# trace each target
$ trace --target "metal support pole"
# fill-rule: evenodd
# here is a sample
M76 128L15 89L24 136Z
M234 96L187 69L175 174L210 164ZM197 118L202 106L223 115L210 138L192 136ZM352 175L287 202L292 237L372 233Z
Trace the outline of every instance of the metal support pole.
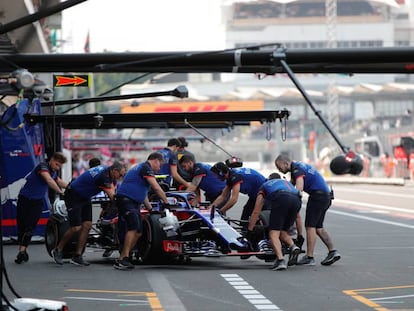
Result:
M344 153L346 153L349 149L349 148L342 144L342 143L337 136L334 131L333 131L317 109L314 106L310 98L307 93L298 80L297 80L295 75L286 62L282 59L278 60L291 80L295 85L306 101L315 114L325 127L339 146Z
M47 17L60 12L66 9L76 5L83 2L88 0L69 0L50 7L42 9L36 13L25 16L17 20L8 23L4 25L0 25L0 35L11 31L21 27L32 23L40 20L43 18Z

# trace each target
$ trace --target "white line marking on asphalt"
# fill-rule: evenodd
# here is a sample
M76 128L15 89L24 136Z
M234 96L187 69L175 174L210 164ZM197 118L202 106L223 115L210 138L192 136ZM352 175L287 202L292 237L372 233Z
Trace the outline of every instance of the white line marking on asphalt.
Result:
M256 295L245 295L243 296L247 299L265 299L266 297L260 294Z
M149 305L148 300L141 300L123 299L113 299L105 298L87 297L64 297L65 299L82 300L101 301L120 302L138 303L142 305Z
M248 285L248 283L244 281L232 282L234 281L229 281L230 284L234 286L241 285Z
M365 203L347 200L337 199L335 199L334 202L343 203L352 205L356 205L365 207L376 208L384 210L395 211L407 213L414 214L414 210L410 209L401 208L389 206L380 205L376 204Z
M281 310L280 308L271 302L271 301L261 294L246 282L237 274L221 274L222 277L231 285L258 310ZM244 283L248 286L238 286L233 283ZM236 278L242 282L231 282Z
M372 194L390 197L391 196L405 198L409 198L414 199L414 195L400 193L384 192L368 190L352 188L342 188L338 189L338 192L344 191L345 192L354 192L361 193Z
M233 281L243 281L243 279L239 277L237 278L227 278L227 281L230 281L228 282Z
M369 300L375 301L379 301L391 299L405 298L409 298L414 297L414 295L404 295L400 296L395 296L389 297L373 298Z
M232 287L236 288L234 289L241 290L251 290L255 289L253 287L249 285L243 286L236 286L238 285Z
M397 226L412 229L414 229L414 226L402 223L380 219L372 217L365 216L353 214L345 212L333 210L329 210L330 213L356 218L385 224Z
M256 290L239 290L239 293L243 295L259 294L261 294Z
M375 210L372 210L368 211L357 211L358 213L363 214L389 214L392 212L388 211Z

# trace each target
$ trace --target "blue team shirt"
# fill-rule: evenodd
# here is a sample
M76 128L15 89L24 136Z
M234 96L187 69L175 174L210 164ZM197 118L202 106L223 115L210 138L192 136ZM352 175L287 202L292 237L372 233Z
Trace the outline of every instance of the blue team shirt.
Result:
M197 177L202 177L202 178L199 184L199 188L203 190L208 197L217 197L222 191L226 184L225 181L221 180L210 170L211 166L207 164L203 163L195 163L193 170L192 178Z
M102 190L111 188L115 184L115 180L111 179L109 171L110 171L109 167L104 165L100 165L89 169L76 178L75 180L71 182L70 187L80 196L85 199L89 199L97 194Z
M259 189L266 180L264 176L255 170L248 168L243 167L239 168L235 168L230 170L229 178L227 181L227 186L232 189L235 184L240 184L240 192L249 196L249 197L253 197L257 196Z
M170 176L168 177L167 177L165 181L170 185L172 180L170 166L172 165L177 166L178 164L178 159L176 155L168 148L164 148L158 151L158 152L162 154L164 159L164 163L162 165L160 169L159 174L161 175L165 174Z
M150 187L150 185L147 180L149 178L156 178L153 170L148 162L144 162L134 166L128 170L122 182L117 189L117 195L125 196L139 203L142 203L148 194Z
M265 198L270 194L274 192L281 191L288 191L293 193L299 195L299 190L296 189L293 184L286 180L282 179L273 179L266 181L260 188L258 193L263 195L264 199Z
M55 181L57 178L57 172L53 172L49 166L47 162L40 162L26 177L26 182L20 190L19 194L27 198L31 199L36 200L44 198L48 190L48 185L44 178L39 174L42 172L48 172Z
M330 191L329 187L325 181L322 175L311 165L301 162L292 162L291 167L291 175L293 184L296 184L296 179L303 176L304 182L304 191L309 194L313 191L323 191L329 193Z

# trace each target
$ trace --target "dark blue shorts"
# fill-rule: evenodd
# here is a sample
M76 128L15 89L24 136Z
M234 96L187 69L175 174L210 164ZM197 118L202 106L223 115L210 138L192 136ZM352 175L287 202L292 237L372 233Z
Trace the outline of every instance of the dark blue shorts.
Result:
M277 191L269 195L266 199L267 203L271 210L270 214L269 225L269 230L288 231L294 223L298 213L301 207L301 200L299 196L293 193Z
M331 204L331 198L329 193L310 193L307 204L305 222L305 227L318 228L323 228L324 219L327 211Z
M142 222L141 218L140 209L141 204L127 197L123 196L116 196L116 204L118 209L119 223L120 229L124 228L128 231L132 230L136 230L138 232L142 232Z
M71 190L66 190L64 199L68 214L68 222L71 227L81 226L82 223L86 221L92 221L92 207L91 200L83 198L76 193L75 191Z

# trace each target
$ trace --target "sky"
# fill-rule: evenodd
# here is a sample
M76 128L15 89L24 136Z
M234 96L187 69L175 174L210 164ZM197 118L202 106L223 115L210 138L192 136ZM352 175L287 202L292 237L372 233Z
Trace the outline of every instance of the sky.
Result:
M84 46L88 32L90 37L90 52L96 53L106 51L120 52L129 51L135 52L201 50L212 50L225 48L224 43L224 27L221 10L221 0L90 0L62 11L62 38L65 42L63 46L63 53L80 53L84 51Z

